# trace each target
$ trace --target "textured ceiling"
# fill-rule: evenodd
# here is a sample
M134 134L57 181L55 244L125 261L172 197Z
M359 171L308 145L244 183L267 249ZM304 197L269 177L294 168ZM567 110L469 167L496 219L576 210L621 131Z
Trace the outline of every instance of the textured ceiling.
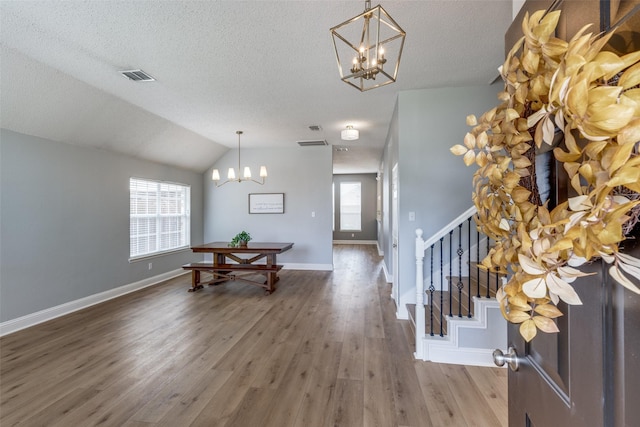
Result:
M349 152L334 152L334 173L376 172L399 90L487 84L497 76L496 68L502 63L504 34L512 19L512 0L381 1L382 6L408 32L397 82L362 94L339 80L329 29L364 10L364 1L317 1L0 1L1 69L1 127L46 138L120 152L197 171L205 171L224 151L237 145L236 130L243 130L242 147L298 147L297 140L325 139L334 146L348 146ZM156 78L155 82L133 83L116 72L139 67ZM361 131L359 141L340 141L340 132L348 123ZM321 125L321 132L310 131L309 125Z

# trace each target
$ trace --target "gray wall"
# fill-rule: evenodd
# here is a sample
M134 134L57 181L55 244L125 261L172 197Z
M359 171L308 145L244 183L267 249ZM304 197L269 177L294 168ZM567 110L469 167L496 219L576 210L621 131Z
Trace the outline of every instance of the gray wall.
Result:
M333 176L333 182L335 186L335 229L333 233L333 240L340 240L377 241L377 222L376 217L377 203L377 185L376 174L341 174ZM340 227L340 182L361 182L362 209L361 213L361 231L353 231L343 232L339 231Z
M470 114L480 115L497 104L497 93L502 89L502 85L486 86L428 89L400 92L398 97L397 112L392 121L384 161L386 178L385 185L391 186L390 177L391 169L397 160L399 168L399 305L403 311L405 304L415 302L415 228L423 228L425 240L471 206L472 178L475 168L465 166L461 158L450 153L449 148L461 142L470 128L466 125L466 116ZM389 270L392 264L390 247L385 253L386 266ZM409 212L415 212L415 221L409 221ZM399 143L393 144L396 137Z
M266 165L269 175L264 186L251 182L229 183L216 188L210 177L213 167L204 174L204 235L206 241L230 241L234 235L243 230L249 231L254 241L283 241L294 242L293 249L278 256L278 263L285 264L286 268L297 268L332 269L332 206L331 202L332 168L332 154L330 146L316 147L300 147L273 149L242 149L242 167L249 165L256 176L260 165ZM284 193L285 214L248 214L248 193ZM238 150L230 150L213 166L220 170L221 176L225 177L228 167L237 167Z
M191 244L203 243L202 174L131 158L97 149L75 146L2 130L0 134L0 321L6 321L161 274L178 268L194 257L190 251L157 257L150 260L129 263L129 177L137 177L183 183L191 186ZM148 261L153 262L153 270L148 270Z

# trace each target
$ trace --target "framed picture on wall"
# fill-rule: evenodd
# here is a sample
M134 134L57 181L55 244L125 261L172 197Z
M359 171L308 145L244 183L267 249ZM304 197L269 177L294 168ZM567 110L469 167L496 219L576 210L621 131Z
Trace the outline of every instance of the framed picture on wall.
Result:
M249 214L284 214L284 193L251 193L248 195L249 199Z

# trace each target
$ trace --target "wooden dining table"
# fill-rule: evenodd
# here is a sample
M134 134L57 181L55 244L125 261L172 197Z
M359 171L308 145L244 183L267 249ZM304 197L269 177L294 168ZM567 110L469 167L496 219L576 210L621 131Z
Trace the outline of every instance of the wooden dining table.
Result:
M213 242L191 247L193 253L212 253L214 262L196 262L183 265L181 268L192 271L192 286L188 291L193 292L203 288L201 280L201 271L212 273L212 279L204 284L214 285L233 280L240 280L264 288L267 295L272 293L275 289L275 283L279 280L278 273L284 266L277 264L277 255L291 249L295 243L269 242L250 242L245 246L230 247L228 242ZM255 279L256 274L265 276L264 281Z

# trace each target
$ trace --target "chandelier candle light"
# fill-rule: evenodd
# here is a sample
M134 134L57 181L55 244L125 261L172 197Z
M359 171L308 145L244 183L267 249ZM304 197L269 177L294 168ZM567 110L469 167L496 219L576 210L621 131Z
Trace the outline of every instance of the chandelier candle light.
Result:
M212 180L216 183L216 187L219 187L229 182L236 182L251 181L263 185L267 176L266 166L260 166L260 173L261 181L256 180L252 178L251 172L249 166L244 166L244 172L242 177L238 176L236 179L236 176L234 168L229 168L227 178L229 179L219 184L220 179L220 175L218 169L213 169L212 176ZM238 174L239 176L241 168L240 153L240 137L243 133L243 131L235 131L238 136Z
M406 33L380 5L371 9L371 0L366 0L364 12L330 29L341 79L346 83L361 91L365 91L395 82L402 53ZM343 64L343 60L349 62Z

